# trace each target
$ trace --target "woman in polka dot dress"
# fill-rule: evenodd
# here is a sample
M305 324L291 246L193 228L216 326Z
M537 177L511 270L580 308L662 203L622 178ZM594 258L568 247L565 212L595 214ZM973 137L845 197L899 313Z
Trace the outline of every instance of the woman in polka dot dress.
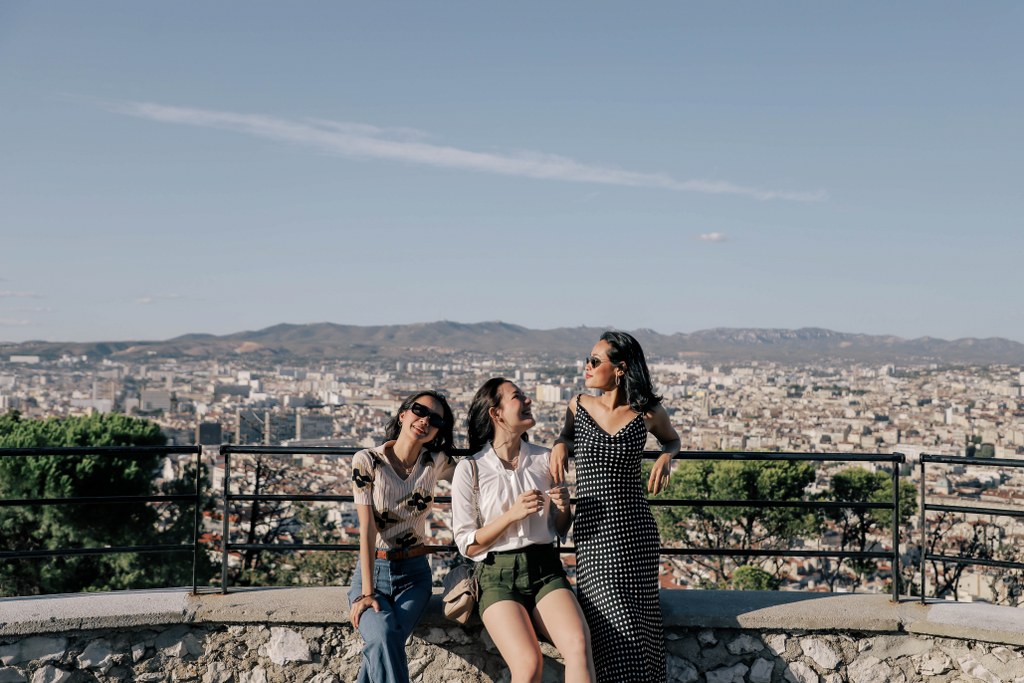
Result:
M637 340L627 333L611 331L604 333L585 362L585 387L602 391L601 396L579 395L570 401L563 430L551 454L551 474L554 481L563 481L569 447L575 452L577 500L574 540L577 552L577 596L590 627L596 672L600 683L663 683L667 676L663 627L659 599L659 534L641 482L641 460L648 432L655 436L663 449L647 481L647 490L657 494L668 482L671 459L679 452L680 440L653 388L643 352Z

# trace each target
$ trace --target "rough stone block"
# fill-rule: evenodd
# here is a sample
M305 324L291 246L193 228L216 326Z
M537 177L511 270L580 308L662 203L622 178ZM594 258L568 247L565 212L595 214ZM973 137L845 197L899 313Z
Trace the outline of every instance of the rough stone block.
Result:
M985 683L1002 683L1001 678L990 671L971 656L967 656L958 660L959 668L965 673Z
M764 644L757 638L744 633L726 644L726 649L732 654L737 655L748 654L760 651L764 649Z
M72 673L57 668L51 665L47 665L35 671L31 679L31 683L64 683L72 677Z
M717 645L718 641L711 629L702 629L697 635L697 639L700 645L706 647Z
M25 663L37 660L41 662L47 662L61 659L66 650L68 643L67 639L62 637L52 637L35 636L24 639L21 643L17 660L11 663Z
M27 680L25 676L20 670L13 667L2 667L0 670L0 683L26 683Z
M699 680L699 675L695 667L685 660L675 656L669 655L667 659L668 676L669 680L680 683L695 683Z
M799 641L804 654L814 661L822 670L831 671L837 666L841 659L838 653L825 641L819 638L804 638Z
M952 660L943 652L939 650L932 650L921 657L917 667L918 672L923 676L928 677L940 675L950 671L953 667Z
M732 666L707 672L706 677L707 683L745 683L745 676L749 669L746 665L740 663Z
M749 676L750 683L770 683L774 666L772 662L763 658L759 658L753 664L750 669Z
M267 646L267 655L272 662L281 666L292 662L301 663L312 661L309 645L298 632L290 628L274 627L271 631L270 641Z
M12 643L10 644L0 645L0 665L8 666L18 661L20 648L19 643Z
M114 654L110 646L110 643L104 640L99 640L89 644L83 652L77 659L79 668L84 669L108 669L113 665L112 658Z
M858 658L848 666L848 675L851 683L877 683L880 681L891 681L893 672L891 666L875 657L869 655L865 655Z
M793 662L788 665L784 673L784 679L790 683L819 683L820 679L817 673L810 666L803 662Z

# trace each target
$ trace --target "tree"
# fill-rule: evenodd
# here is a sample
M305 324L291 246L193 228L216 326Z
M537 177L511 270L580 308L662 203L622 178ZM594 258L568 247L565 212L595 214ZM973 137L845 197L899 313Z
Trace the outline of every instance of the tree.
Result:
M662 539L693 547L739 549L775 549L788 547L792 539L805 537L814 530L814 516L799 508L767 507L755 504L733 507L707 507L698 505L654 508ZM679 464L666 489L659 497L696 500L793 501L804 499L804 490L814 479L814 467L807 462L773 461L733 461L685 460ZM716 574L715 583L727 583L736 567L747 565L763 566L772 560L741 553L734 557L695 557L695 561Z
M778 590L780 584L779 580L766 571L759 567L750 565L744 565L739 567L734 571L730 582L729 587L735 590Z
M328 518L327 507L271 498L267 500L233 501L230 507L232 517L239 519L241 526L238 533L247 545L303 544L316 545L341 543L342 532ZM342 585L349 580L355 557L351 552L289 549L285 552L248 548L243 551L240 564L232 572L230 580L233 585L257 586L276 585ZM236 459L238 478L248 482L247 490L254 496L287 493L295 482L288 470L288 463L279 457L260 455L246 456Z
M886 509L841 508L837 509L824 509L821 514L823 524L834 526L840 537L840 550L865 552L879 545L873 538L892 528L892 512ZM832 477L830 490L822 495L822 499L837 502L855 502L892 503L892 476L882 471L871 472L861 467L853 467L837 473ZM876 568L876 562L870 559L824 558L822 565L823 575L831 590L835 591L835 585L847 566L854 571L854 588L862 582L864 578ZM900 514L899 523L902 528L917 511L917 490L910 482L900 481Z
M11 549L38 550L183 543L180 530L173 517L158 525L158 508L147 503L0 506L0 546ZM86 454L78 455L21 455L0 457L0 498L52 498L151 494L159 456L138 453L122 456ZM154 562L134 553L70 556L47 559L28 558L0 563L0 594L17 595L191 584L191 561ZM150 421L113 414L35 420L22 418L16 411L0 416L0 448L21 448L164 445L165 440L158 426Z

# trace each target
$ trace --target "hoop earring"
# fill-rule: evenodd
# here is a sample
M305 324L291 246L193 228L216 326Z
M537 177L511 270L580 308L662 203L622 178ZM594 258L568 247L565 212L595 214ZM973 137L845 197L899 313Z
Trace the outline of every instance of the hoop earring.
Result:
M615 377L615 386L617 387L621 386L620 385L621 376L617 375Z

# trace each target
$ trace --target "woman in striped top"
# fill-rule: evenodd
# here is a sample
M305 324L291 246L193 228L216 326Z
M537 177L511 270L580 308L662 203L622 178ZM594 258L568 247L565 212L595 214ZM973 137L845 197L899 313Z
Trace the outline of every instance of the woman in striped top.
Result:
M407 398L386 427L386 441L382 445L361 451L354 456L352 473L354 496L359 521L360 549L349 595L351 622L365 639L358 683L409 683L405 642L420 619L432 593L432 580L427 558L431 548L425 544L425 519L432 509L434 487L439 479L450 480L454 469L453 459L448 455L453 443L453 414L445 398L436 391L422 391Z

